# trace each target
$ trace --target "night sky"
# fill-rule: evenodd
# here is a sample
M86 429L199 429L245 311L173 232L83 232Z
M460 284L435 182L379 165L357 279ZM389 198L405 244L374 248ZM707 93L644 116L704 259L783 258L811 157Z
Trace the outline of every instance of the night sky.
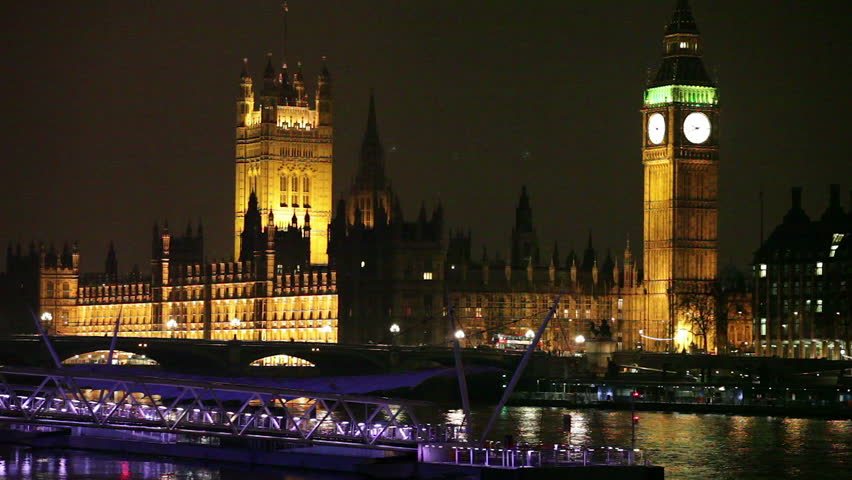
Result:
M500 1L290 1L288 62L303 61L311 92L325 54L335 86L335 198L349 189L364 128L370 87L375 88L380 133L387 151L387 167L408 219L415 219L420 203L444 202L448 227L471 228L476 258L483 244L506 253L520 187L527 184L543 254L549 254L556 239L562 254L584 247L590 229L597 247L622 250L628 234L638 249L642 231L641 99L648 70L654 71L660 58L663 28L670 18L675 0L510 2ZM184 231L187 221L204 222L209 259L231 257L235 103L241 59L247 57L257 82L269 50L280 64L282 52L280 1L177 1L1 2L0 21L4 55L2 109L3 176L0 180L0 241L80 241L83 271L101 271L108 243L114 239L122 272L138 262L147 271L152 223L167 218L173 230ZM829 183L842 183L844 208L848 211L852 172L849 149L850 65L849 33L852 29L852 5L849 1L693 0L693 10L704 39L706 67L719 83L721 100L720 261L746 265L759 240L759 190L765 189L767 232L788 208L790 186L803 185L806 211L814 218L826 207Z

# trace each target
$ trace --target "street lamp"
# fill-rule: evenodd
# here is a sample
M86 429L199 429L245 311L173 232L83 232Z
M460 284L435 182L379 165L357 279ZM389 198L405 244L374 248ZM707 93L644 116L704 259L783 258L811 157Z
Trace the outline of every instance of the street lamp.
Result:
M391 344L395 346L396 345L398 344L399 340L399 335L401 330L400 326L396 323L394 323L390 326L389 330L391 335Z
M235 329L239 328L241 323L240 319L236 317L234 317L229 322L231 327ZM235 342L238 338L238 334L236 333L234 334L233 335L233 339Z
M575 337L575 342L578 344L582 344L586 341L585 337L581 334Z
M535 334L535 333L533 330L529 329L525 332L525 337L529 339L530 339L534 338Z
M42 322L42 326L44 326L45 324L49 325L45 328L45 333L49 334L50 327L52 324L53 317L52 313L48 312L44 312L41 316L40 318Z
M166 326L170 333L170 337L174 338L174 331L177 327L178 325L177 321L173 318L171 318L166 322Z
M460 340L465 338L465 333L462 331L464 330L458 329L454 334L455 338Z
M679 343L683 344L687 340L689 332L686 328L682 327L678 329L676 337L675 337L678 342Z

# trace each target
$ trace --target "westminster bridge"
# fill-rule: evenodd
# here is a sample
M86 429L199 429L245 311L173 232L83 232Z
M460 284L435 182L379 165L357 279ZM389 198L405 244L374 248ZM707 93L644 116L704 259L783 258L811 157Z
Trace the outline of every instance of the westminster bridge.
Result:
M235 341L168 338L118 337L114 348L118 351L143 356L167 371L233 375L247 374L254 369L249 366L260 359L277 355L285 355L311 363L315 369L288 369L292 372L302 370L305 375L356 375L397 372L454 366L453 350L448 346L420 346L375 344L357 345L330 343L275 341ZM841 373L852 368L852 360L798 359L748 356L666 354L642 352L614 352L608 374L632 369L676 377L690 371L701 372L701 380L711 381L717 371L757 374L766 378L817 374L821 372ZM0 364L27 367L52 366L51 356L42 339L34 335L0 336ZM536 352L525 373L526 378L552 378L587 377L589 370L583 357L562 357ZM504 370L514 370L523 352L484 348L464 348L462 354L465 367L489 367ZM61 361L92 352L108 350L111 338L106 337L84 336L54 336L50 340Z
M149 359L167 371L237 375L247 373L252 363L271 356L283 355L310 362L312 375L350 375L384 373L454 366L453 349L447 346L405 346L378 344L354 345L330 343L276 341L206 340L196 339L125 337L116 338L115 351L129 353ZM40 367L52 365L51 355L40 337L29 334L0 338L0 364L29 367ZM109 349L111 338L90 336L51 336L51 342L61 362L93 352L102 352ZM465 348L462 353L465 366L513 369L520 360L522 352L507 351L492 349ZM537 351L530 370L541 376L551 376L553 372L539 370L552 362L552 358Z

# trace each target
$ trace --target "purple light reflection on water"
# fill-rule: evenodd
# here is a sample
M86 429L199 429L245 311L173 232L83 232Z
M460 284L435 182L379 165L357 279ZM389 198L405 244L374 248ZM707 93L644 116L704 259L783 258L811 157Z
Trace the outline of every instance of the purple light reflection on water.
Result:
M0 445L0 479L5 480L200 480L243 480L247 478L254 480L356 480L364 477L344 474L293 472L280 469L224 464L196 461L185 461L162 457L108 454L99 452L67 450L33 449L11 445Z

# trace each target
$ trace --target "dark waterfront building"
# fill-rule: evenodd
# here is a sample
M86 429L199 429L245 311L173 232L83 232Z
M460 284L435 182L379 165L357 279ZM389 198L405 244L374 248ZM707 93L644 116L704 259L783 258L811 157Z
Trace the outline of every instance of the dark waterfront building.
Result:
M384 151L379 137L374 100L371 94L369 112L356 176L347 199L339 201L334 218L329 228L328 254L331 268L339 271L340 338L343 343L389 343L398 341L404 343L443 343L451 330L444 320L444 264L445 254L443 208L440 204L428 215L425 206L421 206L417 220L406 222L398 201L385 174Z
M852 212L846 214L841 205L839 185L831 185L829 205L819 218L812 220L802 208L802 188L792 188L792 206L781 223L761 246L754 258L754 341L760 355L800 358L818 358L841 359L849 355L852 332L852 288Z

